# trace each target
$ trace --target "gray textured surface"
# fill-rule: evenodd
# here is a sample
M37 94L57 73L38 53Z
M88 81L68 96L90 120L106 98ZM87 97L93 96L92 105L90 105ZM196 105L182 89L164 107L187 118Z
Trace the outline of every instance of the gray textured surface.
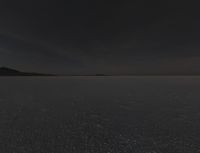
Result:
M200 77L68 77L52 78L16 77L2 78L0 80L0 152L3 153L99 153L200 153L200 148Z

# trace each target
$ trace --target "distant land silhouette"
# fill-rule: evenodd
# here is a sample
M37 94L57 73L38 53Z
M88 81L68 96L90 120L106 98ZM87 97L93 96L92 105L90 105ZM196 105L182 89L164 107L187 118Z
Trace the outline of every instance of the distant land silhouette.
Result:
M11 68L5 67L0 67L0 76L55 76L52 74L46 74L31 72L24 72L16 70Z
M108 76L181 76L179 75L186 76L194 76L198 75L199 76L200 74L192 74L184 73L186 74L182 73L172 73L174 74L168 73L141 73L133 74L135 73L129 74L106 74L102 73L90 74L51 74L41 73L31 72L27 72L21 71L6 67L0 67L0 76L81 76L79 77L84 76L97 76L101 77Z

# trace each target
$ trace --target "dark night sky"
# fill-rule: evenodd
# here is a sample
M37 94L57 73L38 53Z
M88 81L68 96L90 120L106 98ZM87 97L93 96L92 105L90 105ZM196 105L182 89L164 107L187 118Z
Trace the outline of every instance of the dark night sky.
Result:
M177 74L200 74L200 18L198 5L190 1L162 0L158 1L142 0L137 1L129 0L116 1L112 0L63 0L49 1L40 0L38 3L36 0L12 1L7 0L6 3L0 5L0 65L7 66L21 70L30 71L54 73L74 73L78 74L95 73L110 73L108 74L118 73L122 74L127 73L150 74L154 73Z

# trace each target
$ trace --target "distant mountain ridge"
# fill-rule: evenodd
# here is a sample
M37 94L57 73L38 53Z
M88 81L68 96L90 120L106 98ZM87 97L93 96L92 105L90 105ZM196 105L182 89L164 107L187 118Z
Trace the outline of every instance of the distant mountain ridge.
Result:
M200 74L190 74L184 73L186 74L175 73L171 74L165 73L146 73L130 74L106 74L102 73L90 74L49 74L41 73L31 72L27 72L21 71L7 67L0 67L0 76L95 76L99 77L112 76L176 76L181 75L185 76L200 75Z
M54 76L51 74L46 74L31 72L24 72L16 70L11 68L5 67L0 67L0 76Z

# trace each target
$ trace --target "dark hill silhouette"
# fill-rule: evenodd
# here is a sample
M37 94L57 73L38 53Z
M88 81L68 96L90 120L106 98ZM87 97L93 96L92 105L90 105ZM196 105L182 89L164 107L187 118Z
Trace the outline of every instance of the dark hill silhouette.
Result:
M54 76L51 74L46 74L31 72L24 72L13 69L6 67L0 67L0 76Z

